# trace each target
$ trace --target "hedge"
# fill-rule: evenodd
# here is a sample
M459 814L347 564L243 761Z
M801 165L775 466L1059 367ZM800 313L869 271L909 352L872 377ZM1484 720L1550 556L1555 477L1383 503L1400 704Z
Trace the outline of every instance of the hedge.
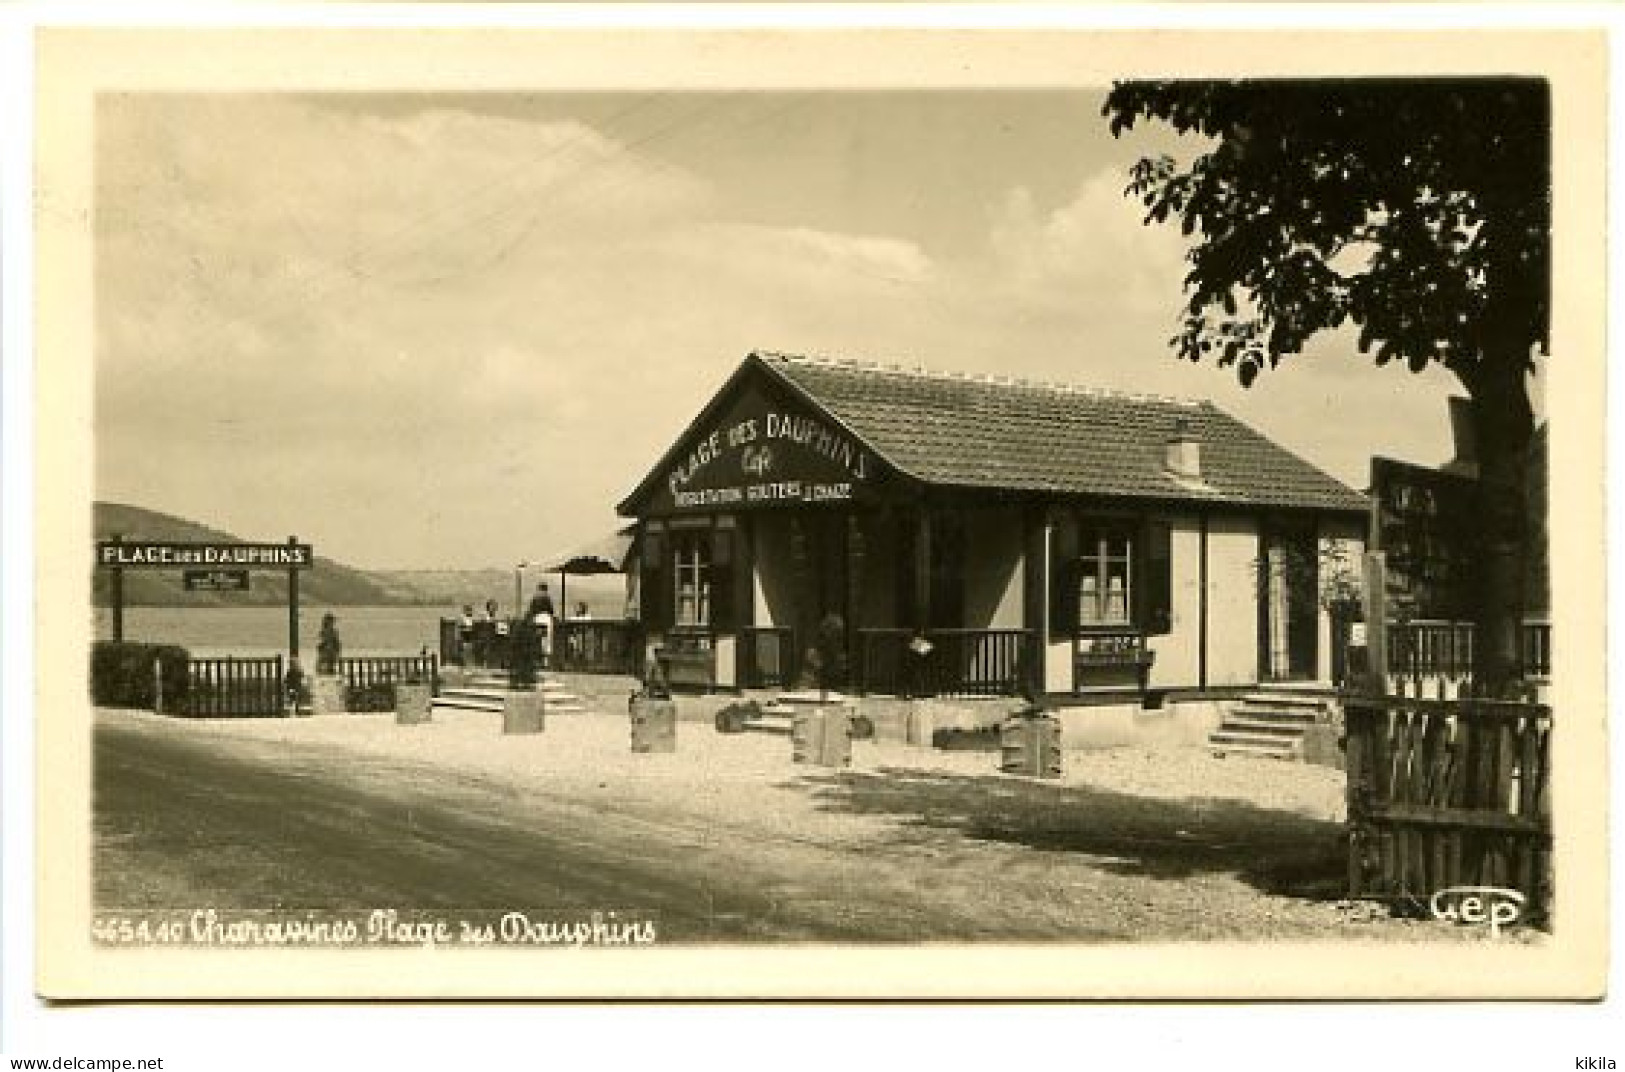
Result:
M173 710L184 701L187 689L189 656L187 649L173 645L103 641L94 643L91 655L90 686L92 703L101 706L156 709L156 684L153 669L155 660L163 664L164 708Z

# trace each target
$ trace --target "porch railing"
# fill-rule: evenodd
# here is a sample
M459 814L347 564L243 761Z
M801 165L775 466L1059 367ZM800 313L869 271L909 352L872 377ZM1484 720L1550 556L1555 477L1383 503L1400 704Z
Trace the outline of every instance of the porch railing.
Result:
M640 623L634 620L569 620L555 621L551 660L552 667L567 672L639 676L642 670L643 645Z
M1549 681L1551 676L1551 622L1525 622L1520 632L1520 662L1525 679L1535 681Z
M1033 632L1022 629L932 629L919 633L908 628L859 629L858 691L908 697L995 696L1018 694L1025 670L1032 658Z
M1444 698L1467 695L1472 692L1475 631L1472 622L1420 619L1401 623L1388 623L1387 632L1386 670L1390 691L1400 694ZM1537 684L1549 681L1551 673L1551 625L1547 621L1526 621L1519 633L1519 675L1525 682Z

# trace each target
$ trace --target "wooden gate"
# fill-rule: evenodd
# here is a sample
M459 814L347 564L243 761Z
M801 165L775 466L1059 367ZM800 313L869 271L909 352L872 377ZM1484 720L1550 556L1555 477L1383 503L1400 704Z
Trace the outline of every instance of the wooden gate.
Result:
M1489 886L1519 890L1527 902L1525 918L1545 919L1551 898L1549 776L1550 708L1542 704L1474 699L1446 701L1383 696L1346 695L1349 834L1348 881L1350 896L1383 897L1424 911L1435 892L1458 886Z

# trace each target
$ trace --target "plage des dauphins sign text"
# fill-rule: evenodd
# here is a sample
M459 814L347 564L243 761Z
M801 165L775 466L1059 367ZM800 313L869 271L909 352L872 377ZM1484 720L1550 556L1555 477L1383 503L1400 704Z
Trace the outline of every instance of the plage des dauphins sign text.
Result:
M185 543L154 541L102 541L97 544L97 565L103 567L165 569L208 567L228 569L309 569L314 563L312 545L293 543Z
M743 407L705 433L689 441L687 451L667 474L666 485L676 508L764 505L789 501L808 503L848 501L871 476L875 466L867 451L842 430L818 418L771 407L756 411Z

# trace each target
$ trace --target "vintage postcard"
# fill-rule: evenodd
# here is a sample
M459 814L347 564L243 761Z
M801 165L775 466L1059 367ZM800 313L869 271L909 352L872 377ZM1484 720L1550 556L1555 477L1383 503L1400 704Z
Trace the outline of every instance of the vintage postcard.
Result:
M45 28L37 40L38 991L49 998L512 997L1588 998L1602 991L1608 938L1602 503L1604 40L1600 33L747 29L604 25L477 28Z

